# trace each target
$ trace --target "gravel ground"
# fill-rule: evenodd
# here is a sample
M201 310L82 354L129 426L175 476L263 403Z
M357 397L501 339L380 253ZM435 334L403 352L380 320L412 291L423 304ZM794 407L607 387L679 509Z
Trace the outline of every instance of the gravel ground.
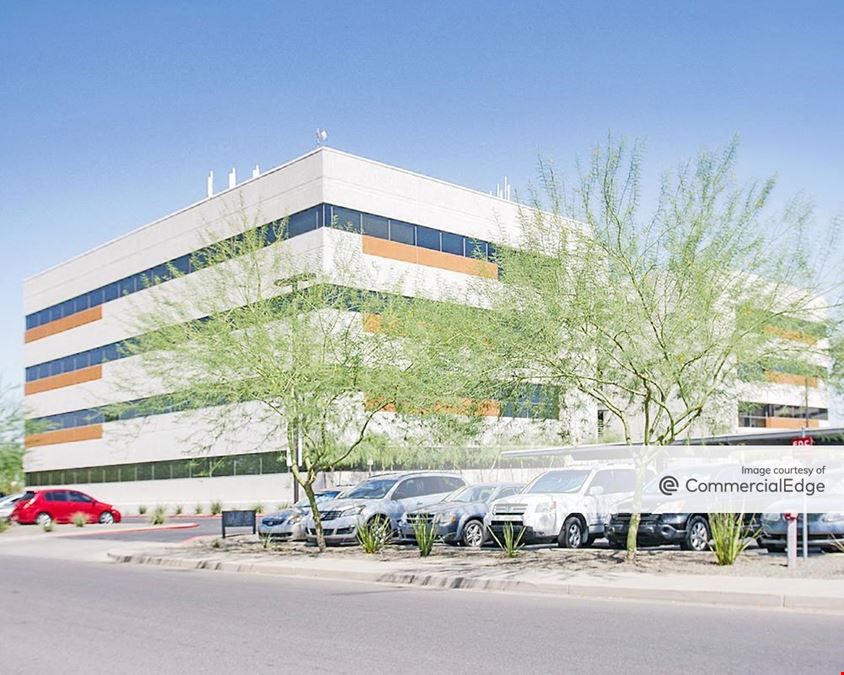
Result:
M697 553L668 548L640 550L632 564L625 561L625 553L604 548L569 550L554 548L525 548L517 558L509 559L496 549L486 548L479 551L437 544L430 558L420 559L415 546L390 546L377 555L365 555L358 546L331 547L322 555L347 559L385 560L410 560L433 565L446 563L450 566L481 569L492 566L515 573L520 570L598 574L610 572L657 574L715 574L766 577L844 579L844 553L826 553L811 551L808 561L799 560L798 569L793 572L788 569L785 555L767 553L752 546L731 566L718 566L711 552ZM299 543L271 544L267 550L253 535L237 535L224 540L211 537L193 541L189 554L230 554L234 556L275 556L308 558L319 555L314 547Z

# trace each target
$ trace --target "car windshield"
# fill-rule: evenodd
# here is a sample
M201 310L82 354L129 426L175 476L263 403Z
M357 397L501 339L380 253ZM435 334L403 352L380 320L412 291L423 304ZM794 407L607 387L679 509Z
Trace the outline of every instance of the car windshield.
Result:
M590 473L590 470L561 470L559 471L551 471L541 476L528 486L525 492L534 494L539 493L575 493L579 490Z
M494 486L482 485L468 486L451 493L444 501L452 501L465 503L484 502L490 497L494 490Z
M365 481L352 489L344 495L344 498L351 499L382 499L396 483L398 479L389 479L383 478L381 479L373 479Z
M334 500L340 495L340 491L330 491L321 493L315 494L315 498L318 503ZM294 503L292 508L296 508L300 509L305 508L310 508L310 503L307 496Z

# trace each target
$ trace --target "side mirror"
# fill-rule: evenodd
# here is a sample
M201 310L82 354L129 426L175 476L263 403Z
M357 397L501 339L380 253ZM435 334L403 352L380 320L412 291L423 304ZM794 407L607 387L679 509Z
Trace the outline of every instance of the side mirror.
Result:
M599 496L604 494L604 488L601 486L592 486L588 491L588 495L593 496Z

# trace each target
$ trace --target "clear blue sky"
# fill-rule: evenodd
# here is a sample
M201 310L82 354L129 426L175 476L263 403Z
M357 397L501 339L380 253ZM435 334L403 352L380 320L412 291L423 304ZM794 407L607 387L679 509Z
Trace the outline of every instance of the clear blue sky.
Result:
M564 165L606 138L607 132L647 138L649 165L667 169L701 149L723 144L737 131L743 139L740 172L748 177L778 174L783 197L803 190L814 198L823 219L844 208L844 121L844 2L775 3L558 3L482 2L438 3L136 2L8 2L0 14L0 362L7 382L22 380L22 279L202 197L208 170L214 169L220 187L232 165L245 177L252 165L273 166L311 149L316 126L328 128L331 146L488 191L507 173L518 188L534 177L538 152Z

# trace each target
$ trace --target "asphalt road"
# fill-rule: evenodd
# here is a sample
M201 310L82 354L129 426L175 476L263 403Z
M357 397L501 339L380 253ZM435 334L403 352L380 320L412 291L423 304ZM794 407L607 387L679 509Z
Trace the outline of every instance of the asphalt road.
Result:
M311 673L517 673L616 674L655 673L838 673L844 671L843 619L839 616L778 611L719 609L614 601L597 601L463 591L414 589L351 582L345 583L105 564L9 557L0 559L0 604L6 616L0 635L0 670L4 673L164 674Z
M168 520L168 524L189 523L196 523L198 527L169 530L163 530L132 532L122 532L116 529L110 532L86 535L92 540L137 541L146 541L164 543L177 543L193 537L207 535L221 535L221 518L199 518L195 519L185 518ZM122 521L127 525L131 525L141 528L148 525L148 518L128 517ZM232 533L252 532L251 530L243 529L233 529Z

